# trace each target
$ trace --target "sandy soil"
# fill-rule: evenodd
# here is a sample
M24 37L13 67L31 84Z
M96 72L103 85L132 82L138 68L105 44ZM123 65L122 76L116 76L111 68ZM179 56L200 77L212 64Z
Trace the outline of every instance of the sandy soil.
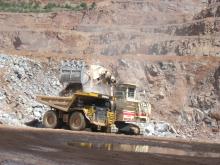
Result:
M37 128L16 128L0 126L0 130L1 134L0 139L0 165L35 164L75 164L79 165L94 164L98 165L105 164L109 165L116 164L121 164L132 165L136 164L140 165L145 164L154 164L166 165L175 164L182 165L184 164L193 165L197 164L216 165L220 163L220 144L215 144L204 142L198 142L170 139L164 139L148 137L131 136L86 132L76 132L65 130L35 129ZM146 146L138 150L132 150L130 146ZM116 147L100 147L108 144Z

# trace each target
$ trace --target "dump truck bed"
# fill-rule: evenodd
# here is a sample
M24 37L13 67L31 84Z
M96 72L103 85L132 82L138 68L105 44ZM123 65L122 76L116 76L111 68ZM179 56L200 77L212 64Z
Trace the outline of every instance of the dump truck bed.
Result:
M78 92L69 97L53 96L37 96L37 101L43 104L51 107L57 109L67 112L75 101L77 97L91 97L101 99L111 99L111 97L106 95L102 95L97 93L92 93L82 92Z
M37 101L43 104L51 107L54 108L64 111L66 111L67 112L72 104L74 100L74 98L75 96L68 97L64 97L50 96L37 96Z

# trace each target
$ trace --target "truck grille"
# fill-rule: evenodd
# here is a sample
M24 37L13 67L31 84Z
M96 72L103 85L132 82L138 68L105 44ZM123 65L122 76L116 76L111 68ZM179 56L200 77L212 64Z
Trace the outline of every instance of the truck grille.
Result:
M98 107L96 107L96 111L95 115L96 117L96 121L99 122L105 123L107 115L106 109Z

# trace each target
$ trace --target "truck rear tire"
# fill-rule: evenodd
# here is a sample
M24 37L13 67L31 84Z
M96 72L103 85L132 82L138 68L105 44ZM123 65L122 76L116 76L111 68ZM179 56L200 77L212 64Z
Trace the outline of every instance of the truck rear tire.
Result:
M84 115L80 112L74 112L70 115L69 122L69 126L71 130L80 131L80 130L84 130L86 127L86 123Z
M43 126L46 128L51 128L53 129L58 127L59 125L59 120L56 112L52 110L50 110L46 112L43 117Z

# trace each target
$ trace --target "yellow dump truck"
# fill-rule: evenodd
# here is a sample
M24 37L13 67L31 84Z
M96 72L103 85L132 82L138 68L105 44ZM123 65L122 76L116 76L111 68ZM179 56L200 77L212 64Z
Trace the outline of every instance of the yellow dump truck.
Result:
M43 123L44 127L49 128L59 128L64 125L68 125L70 129L75 130L83 130L86 128L91 128L95 129L104 130L108 132L117 132L117 128L114 125L116 118L115 106L111 96L104 95L96 93L76 92L72 96L68 97L44 96L37 96L37 100L42 103L52 108L44 114L43 119Z

